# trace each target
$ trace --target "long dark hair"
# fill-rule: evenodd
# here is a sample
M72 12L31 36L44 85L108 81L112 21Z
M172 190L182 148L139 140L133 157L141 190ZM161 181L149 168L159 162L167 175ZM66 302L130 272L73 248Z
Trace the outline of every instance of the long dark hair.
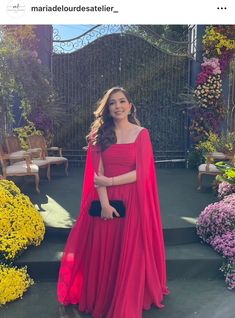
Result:
M130 104L131 100L128 93L124 88L117 86L118 87L113 87L106 91L102 98L97 102L97 108L94 113L95 119L91 125L90 133L88 134L87 139L91 144L100 146L102 151L103 151L113 144L117 142L116 134L115 134L113 118L110 115L109 108L109 104L110 96L115 93L120 92L124 94ZM140 123L136 116L136 109L133 103L128 117L129 122L134 124L140 126Z

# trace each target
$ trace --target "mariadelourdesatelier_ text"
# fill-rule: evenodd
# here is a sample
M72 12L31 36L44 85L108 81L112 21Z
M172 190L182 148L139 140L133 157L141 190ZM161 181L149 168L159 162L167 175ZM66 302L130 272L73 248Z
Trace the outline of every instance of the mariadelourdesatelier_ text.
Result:
M68 12L66 11L73 12L112 12L114 9L114 7L105 5L95 6L84 6L80 5L76 6L68 6L60 5L62 6L56 5L52 6L46 5L44 6L33 6L31 7L31 11L38 12Z

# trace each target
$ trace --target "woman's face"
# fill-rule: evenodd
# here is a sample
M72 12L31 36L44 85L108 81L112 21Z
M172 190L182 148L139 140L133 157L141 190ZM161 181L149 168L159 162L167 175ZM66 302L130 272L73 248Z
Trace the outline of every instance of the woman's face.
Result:
M111 94L110 97L108 104L109 110L111 117L115 120L120 120L128 118L128 114L132 106L132 105L128 100L124 94L123 92L119 91L118 92Z

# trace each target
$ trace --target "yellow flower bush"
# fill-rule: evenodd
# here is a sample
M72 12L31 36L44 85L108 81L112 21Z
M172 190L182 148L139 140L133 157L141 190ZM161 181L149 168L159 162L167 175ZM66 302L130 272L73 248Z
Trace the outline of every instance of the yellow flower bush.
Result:
M22 268L11 267L7 265L3 264L0 264L0 306L5 304L10 301L12 301L18 298L22 298L23 293L34 283L32 279L29 276L27 272L27 268L26 267Z
M21 193L19 189L12 181L4 180L0 180L0 254L7 260L13 260L17 255L17 254L25 249L30 245L34 245L36 246L40 244L44 237L45 231L45 226L42 218L40 214L36 209L27 196Z
M219 135L211 131L208 132L206 140L199 141L199 142L195 147L196 150L198 150L206 157L207 154L211 152L221 152L229 154L232 150L233 149L233 145L235 142L235 133L229 132L223 132Z
M208 26L206 29L205 34L203 38L203 44L204 44L206 48L210 48L213 47L217 54L217 55L221 55L222 54L224 50L234 50L235 48L235 41L231 38L229 38L229 34L228 34L221 32L220 27L218 27ZM206 54L211 53L208 49L207 49ZM235 29L232 25L231 28L233 28L234 33Z
M26 267L22 268L12 267L11 265L15 258L29 246L34 245L36 246L40 244L44 237L45 231L45 226L42 218L40 214L31 202L28 196L22 194L19 188L11 181L0 179L0 306L21 297L28 287L33 284L33 280L28 276Z

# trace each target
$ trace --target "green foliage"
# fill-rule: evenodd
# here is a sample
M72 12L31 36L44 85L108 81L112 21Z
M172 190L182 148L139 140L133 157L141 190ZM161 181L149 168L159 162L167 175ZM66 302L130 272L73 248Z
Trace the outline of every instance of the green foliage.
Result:
M222 152L229 153L233 151L234 150L235 140L235 132L230 132L224 133L226 132L222 132L220 136L219 145L220 148Z
M229 153L233 151L235 142L235 133L231 132L222 132L220 136L210 131L207 139L198 143L195 148L200 151L201 151L205 158L207 154L211 152L218 152Z
M26 125L22 127L16 128L13 131L17 136L19 139L21 144L21 148L25 150L27 150L29 147L27 142L27 138L30 136L35 135L42 135L42 133L40 130L36 130L35 126L33 122L28 121Z
M56 123L59 119L57 110L59 102L55 91L52 84L51 75L47 67L43 66L36 50L36 38L34 30L35 26L25 26L7 27L2 26L0 29L0 116L0 124L1 134L4 134L6 127L6 122L10 127L14 124L19 126L27 120L32 112L38 107L42 108L48 117L53 119ZM20 122L16 123L13 112L13 106L15 97L19 97L20 101L21 117ZM64 117L60 109L60 118Z
M200 151L203 155L205 157L208 153L218 151L220 151L219 142L219 136L216 134L210 131L207 139L203 141L201 141L197 144L195 148Z
M218 181L222 182L223 181L227 182L231 184L235 184L235 167L230 164L222 162L219 162L215 164L218 169L222 172L223 172L223 176L219 175L216 177Z

